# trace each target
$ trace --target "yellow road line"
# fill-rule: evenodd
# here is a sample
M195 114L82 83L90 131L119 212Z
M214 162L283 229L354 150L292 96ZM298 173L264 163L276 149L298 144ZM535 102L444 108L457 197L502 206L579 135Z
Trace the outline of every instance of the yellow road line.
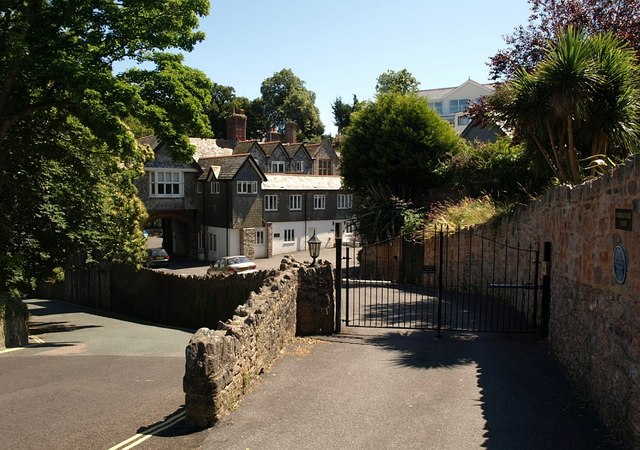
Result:
M182 411L173 417L162 423L152 427L142 433L137 434L109 449L110 450L128 450L140 444L160 432L170 427L184 419L185 412Z

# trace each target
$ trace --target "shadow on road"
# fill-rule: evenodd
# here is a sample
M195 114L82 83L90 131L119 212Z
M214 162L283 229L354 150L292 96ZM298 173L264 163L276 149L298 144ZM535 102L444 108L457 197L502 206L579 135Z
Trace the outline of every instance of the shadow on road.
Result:
M427 369L473 364L477 365L478 386L481 390L481 404L484 418L486 422L483 448L495 450L538 449L623 449L613 439L586 403L573 394L572 388L557 365L550 356L546 341L530 336L465 333L451 334L439 339L431 330L401 333L396 332L367 337L367 342L394 351L397 365Z

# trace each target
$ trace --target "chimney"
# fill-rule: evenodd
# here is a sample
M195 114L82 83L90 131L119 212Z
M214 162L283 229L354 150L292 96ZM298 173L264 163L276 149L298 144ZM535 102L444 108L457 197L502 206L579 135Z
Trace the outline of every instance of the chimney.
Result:
M227 118L227 139L232 141L235 143L246 140L246 132L247 118L242 109L237 115L234 109L232 114Z
M290 143L296 143L297 128L298 128L296 123L294 122L287 122L285 125L285 142Z
M266 134L265 141L268 142L273 142L280 141L280 135L277 131L275 127L273 128Z

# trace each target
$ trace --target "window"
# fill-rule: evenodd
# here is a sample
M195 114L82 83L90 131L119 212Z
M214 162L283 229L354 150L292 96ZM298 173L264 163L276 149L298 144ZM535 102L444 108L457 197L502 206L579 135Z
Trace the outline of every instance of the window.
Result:
M430 102L429 105L432 108L439 114L442 115L443 113L443 106L442 102Z
M217 251L217 235L213 233L209 233L209 251Z
M352 194L338 194L337 199L337 208L340 209L350 209L352 208L353 198Z
M176 171L149 171L150 187L150 197L184 197L183 187L184 183L183 173Z
M295 240L295 230L293 229L285 229L284 232L284 242L294 242Z
M290 195L289 198L289 210L301 210L302 208L302 196L298 194L294 194L296 195Z
M449 105L449 113L452 114L465 111L467 108L470 101L469 99L459 99L457 100L450 100Z
M264 236L264 231L256 231L256 245L264 245L265 241Z
M202 183L199 181L197 181L196 184L196 193L198 194L202 194Z
M314 209L317 210L324 210L326 205L326 195L322 194L318 194L314 195Z
M295 163L294 168L295 172L303 172L304 170L304 165L303 161L295 161Z
M197 236L197 246L198 250L202 250L204 249L203 242L203 235L202 231L198 231Z
M278 196L276 195L265 195L264 200L264 210L267 211L277 211L278 209Z
M219 182L215 181L217 182L212 182L210 188L210 193L213 194L220 194L220 182Z
M330 159L319 159L318 162L318 167L319 169L318 174L321 175L332 175L332 163Z
M257 192L257 181L238 181L237 184L237 193L240 194L256 194Z
M278 173L284 173L285 171L285 162L281 161L272 161L270 166L271 168L271 172Z

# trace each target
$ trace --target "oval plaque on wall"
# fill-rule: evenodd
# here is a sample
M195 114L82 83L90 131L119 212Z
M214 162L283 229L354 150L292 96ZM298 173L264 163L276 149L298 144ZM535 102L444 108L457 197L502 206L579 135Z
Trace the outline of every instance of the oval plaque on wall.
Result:
M627 270L627 261L625 251L621 245L617 245L614 250L614 273L617 284L622 284L626 280Z

